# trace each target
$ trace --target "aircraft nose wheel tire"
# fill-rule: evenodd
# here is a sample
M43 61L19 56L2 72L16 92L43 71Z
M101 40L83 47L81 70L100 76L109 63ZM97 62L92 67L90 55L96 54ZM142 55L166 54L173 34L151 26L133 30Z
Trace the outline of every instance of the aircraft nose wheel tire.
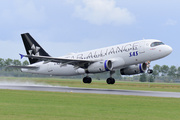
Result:
M110 77L111 78L109 78L106 80L107 84L114 84L115 83L115 79Z
M85 83L91 83L92 81L91 77L87 77L89 76L85 77L84 76L83 81Z
M153 70L152 69L148 69L147 73L150 74L154 73L153 72Z

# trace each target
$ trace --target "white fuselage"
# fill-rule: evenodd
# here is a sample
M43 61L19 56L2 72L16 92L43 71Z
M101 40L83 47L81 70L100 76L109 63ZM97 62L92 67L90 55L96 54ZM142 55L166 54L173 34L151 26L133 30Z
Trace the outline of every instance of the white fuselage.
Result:
M124 68L128 66L146 62L147 61L153 61L164 57L168 55L172 52L172 48L170 46L166 45L150 46L154 42L161 42L161 41L153 39L149 39L147 40L143 40L127 43L103 48L79 53L74 53L63 56L60 58L79 59L87 60L102 61L109 60L113 61L113 70L120 69ZM36 66L40 68L36 69L21 69L22 73L23 72L38 74L43 74L52 75L65 76L78 75L85 74L85 70L83 68L79 68L75 66L69 64L65 64L53 62L44 63L43 61L41 62L35 63L28 66Z

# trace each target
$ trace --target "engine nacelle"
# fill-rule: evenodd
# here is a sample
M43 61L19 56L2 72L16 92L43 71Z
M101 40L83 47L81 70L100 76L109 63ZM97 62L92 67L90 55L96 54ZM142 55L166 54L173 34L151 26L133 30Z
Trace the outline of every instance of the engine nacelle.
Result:
M113 65L112 67L112 61L110 60L106 60L104 61L100 61L93 63L89 66L88 67L86 71L86 73L96 73L103 72L107 71L112 70Z
M111 59L110 59L112 62L112 68L113 70L117 70L121 68L123 68L121 67L125 65L125 62L123 58L119 57Z
M145 63L141 63L143 64L132 65L128 67L124 68L120 70L121 75L132 75L136 74L143 73L147 70L147 64Z

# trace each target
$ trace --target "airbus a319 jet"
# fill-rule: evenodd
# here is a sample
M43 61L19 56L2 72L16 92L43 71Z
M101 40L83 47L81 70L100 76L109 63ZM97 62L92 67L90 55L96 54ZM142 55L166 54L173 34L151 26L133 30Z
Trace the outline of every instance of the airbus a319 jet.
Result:
M21 68L21 71L26 73L41 74L56 76L66 76L83 75L87 76L83 78L83 83L91 83L92 79L87 75L90 74L100 73L104 72L109 71L110 77L106 79L107 84L114 84L115 80L112 76L115 72L115 70L119 70L122 75L131 75L138 74L146 72L151 73L153 72L149 67L150 62L155 60L160 59L168 55L172 52L172 48L159 40L153 39L147 39L113 46L97 49L84 52L77 53L73 53L60 57L53 57L48 54L33 38L29 33L25 33L21 35L26 51L27 55L20 54L21 58L26 57L29 59L30 65L24 66L12 66L10 67Z

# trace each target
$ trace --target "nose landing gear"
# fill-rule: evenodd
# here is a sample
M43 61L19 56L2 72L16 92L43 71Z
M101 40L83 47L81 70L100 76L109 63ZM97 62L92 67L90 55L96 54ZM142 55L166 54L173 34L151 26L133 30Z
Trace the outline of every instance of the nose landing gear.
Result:
M147 72L148 74L152 74L153 72L153 70L152 69L148 69Z
M148 68L147 72L148 74L152 74L153 72L152 68L151 70L150 67L150 61L148 61L147 64L147 68Z

